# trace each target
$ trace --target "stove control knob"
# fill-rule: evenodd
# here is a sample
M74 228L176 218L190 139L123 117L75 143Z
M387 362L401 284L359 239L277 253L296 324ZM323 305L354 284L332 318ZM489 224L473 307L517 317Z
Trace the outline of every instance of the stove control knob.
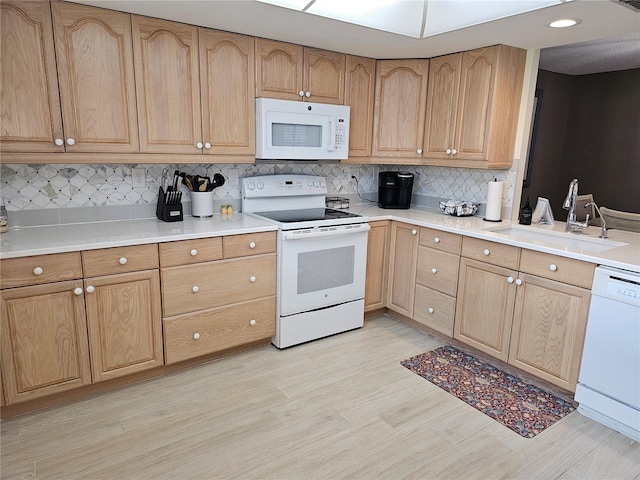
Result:
M320 183L320 187L325 188L326 185L324 181L321 180Z
M311 187L313 186L313 183L310 179L307 184L310 188Z
M247 188L250 190L254 190L255 186L253 182L247 182Z
M318 181L314 181L313 183L314 187L318 188L319 186L319 185Z
M260 189L260 190L264 188L264 186L263 182L259 181L257 183L257 188Z

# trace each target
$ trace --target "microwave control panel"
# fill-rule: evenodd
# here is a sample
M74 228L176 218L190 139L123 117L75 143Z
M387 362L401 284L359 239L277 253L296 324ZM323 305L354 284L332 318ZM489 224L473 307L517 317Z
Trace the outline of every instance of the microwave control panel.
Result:
M335 132L335 148L339 150L348 149L348 144L347 140L348 138L348 122L343 118L338 118L337 120Z

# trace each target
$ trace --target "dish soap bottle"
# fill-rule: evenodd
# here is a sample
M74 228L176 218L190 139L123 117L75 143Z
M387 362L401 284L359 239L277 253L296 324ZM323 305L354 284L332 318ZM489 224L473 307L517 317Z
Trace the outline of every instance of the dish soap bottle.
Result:
M529 201L529 197L527 197L525 205L521 208L519 216L519 223L523 225L530 225L532 221L532 208L530 205Z
M4 233L9 230L8 229L8 214L3 201L0 207L0 233Z

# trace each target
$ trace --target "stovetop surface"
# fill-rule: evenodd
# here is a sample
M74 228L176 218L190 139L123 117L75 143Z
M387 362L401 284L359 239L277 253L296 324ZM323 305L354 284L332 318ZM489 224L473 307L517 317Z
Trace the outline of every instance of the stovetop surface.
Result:
M333 209L323 208L310 208L308 209L282 210L276 211L256 212L253 214L260 216L282 223L293 223L313 221L331 220L349 218L354 218L361 217L361 215L356 214Z

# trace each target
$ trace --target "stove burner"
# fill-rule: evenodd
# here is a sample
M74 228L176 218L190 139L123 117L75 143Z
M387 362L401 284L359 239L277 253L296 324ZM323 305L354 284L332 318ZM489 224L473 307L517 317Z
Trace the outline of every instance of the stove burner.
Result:
M361 217L361 215L351 213L333 209L319 208L312 208L310 209L286 210L280 211L255 212L255 214L273 220L284 223L292 223L310 221L329 220L345 218L354 218Z

